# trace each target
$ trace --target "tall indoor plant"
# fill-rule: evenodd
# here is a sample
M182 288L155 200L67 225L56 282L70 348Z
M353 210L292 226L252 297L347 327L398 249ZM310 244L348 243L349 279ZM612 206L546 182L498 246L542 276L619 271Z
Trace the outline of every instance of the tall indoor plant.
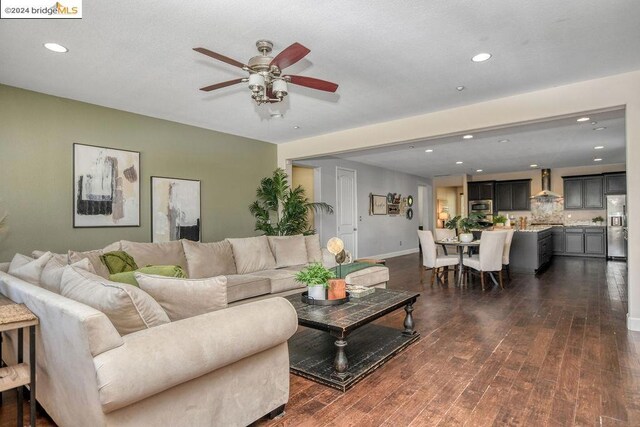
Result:
M305 191L300 185L293 189L289 184L286 172L282 168L277 168L271 177L267 177L262 179L256 191L257 200L249 206L250 213L256 218L255 231L261 231L266 235L281 235L314 234L315 230L310 227L307 213L311 210L319 212L333 213L333 207L323 202L310 202L306 196Z

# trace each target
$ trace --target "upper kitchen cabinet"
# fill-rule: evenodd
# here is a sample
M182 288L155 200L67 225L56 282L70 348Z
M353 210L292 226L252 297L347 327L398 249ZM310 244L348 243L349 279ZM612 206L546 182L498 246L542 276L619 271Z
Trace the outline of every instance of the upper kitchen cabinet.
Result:
M604 209L604 180L602 175L597 176L587 176L563 177L564 183L564 208L567 210L590 209Z
M531 180L517 180L515 181L500 181L496 183L496 211L525 211L530 209L531 184Z
M604 187L606 195L615 195L626 194L626 173L623 172L619 173L604 174Z
M482 182L468 182L468 201L487 200L494 200L494 181L484 181Z

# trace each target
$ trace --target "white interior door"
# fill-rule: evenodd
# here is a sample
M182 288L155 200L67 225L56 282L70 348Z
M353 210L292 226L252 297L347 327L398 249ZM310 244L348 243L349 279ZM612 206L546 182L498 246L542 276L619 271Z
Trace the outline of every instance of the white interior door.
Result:
M356 178L356 171L337 167L336 170L336 209L337 231L337 236L344 241L345 249L350 252L355 260L357 257L357 206L356 201L357 197Z

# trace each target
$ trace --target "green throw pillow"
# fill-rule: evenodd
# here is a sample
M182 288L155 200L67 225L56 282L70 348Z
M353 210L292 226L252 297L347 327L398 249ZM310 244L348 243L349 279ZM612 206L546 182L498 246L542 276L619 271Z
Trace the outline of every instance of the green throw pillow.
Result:
M107 252L100 256L100 258L103 263L108 269L110 274L113 274L133 271L139 269L133 257L130 256L127 252L123 251L113 251L111 252Z
M154 266L150 265L138 269L134 271L130 271L113 274L110 275L109 280L116 282L129 284L135 286L139 286L135 278L135 273L138 272L146 274L156 275L179 278L188 278L181 266L166 265Z

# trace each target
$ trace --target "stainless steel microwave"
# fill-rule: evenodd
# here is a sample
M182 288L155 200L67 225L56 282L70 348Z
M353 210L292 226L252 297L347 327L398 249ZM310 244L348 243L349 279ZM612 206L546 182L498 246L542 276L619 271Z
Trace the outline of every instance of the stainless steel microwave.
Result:
M493 205L492 200L480 200L478 201L469 201L469 213L471 214L475 213L480 214L493 214Z

